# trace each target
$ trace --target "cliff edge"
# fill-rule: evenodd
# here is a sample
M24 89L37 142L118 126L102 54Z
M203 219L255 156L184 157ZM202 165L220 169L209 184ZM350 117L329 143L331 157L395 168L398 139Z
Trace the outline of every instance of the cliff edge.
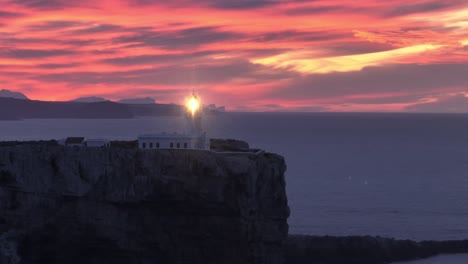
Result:
M89 263L93 264L114 263L219 263L283 263L283 253L288 231L287 220L289 212L285 190L284 174L286 167L284 159L276 154L217 153L210 151L182 150L143 150L124 148L71 148L49 145L32 145L0 146L0 263L17 264Z

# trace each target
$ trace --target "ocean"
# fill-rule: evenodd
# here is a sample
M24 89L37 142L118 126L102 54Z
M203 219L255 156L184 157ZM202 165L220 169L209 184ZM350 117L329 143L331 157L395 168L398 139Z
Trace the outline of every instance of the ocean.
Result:
M301 234L345 236L350 235L365 235L393 237L401 239L430 240L468 239L468 114L404 114L382 113L224 113L205 117L204 123L205 129L213 138L232 138L246 140L253 147L280 154L286 158L288 169L286 173L287 191L291 213L289 221L290 233ZM170 117L104 120L98 119L39 119L15 121L0 121L0 140L24 140L57 139L69 136L80 136L116 139L135 139L139 134L180 131L183 127L183 119Z
M393 264L466 264L468 260L468 255L466 254L455 254L453 255L442 255L426 259L418 260L403 262L396 262Z

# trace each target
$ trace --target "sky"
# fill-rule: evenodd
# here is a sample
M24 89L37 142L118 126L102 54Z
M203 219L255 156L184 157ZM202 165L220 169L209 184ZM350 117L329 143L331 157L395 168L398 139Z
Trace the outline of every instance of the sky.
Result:
M194 88L205 104L212 103L225 106L232 111L405 111L468 112L468 2L464 0L389 0L385 1L349 0L169 0L162 1L140 0L0 0L0 88L23 92L31 99L61 101L87 96L99 96L114 100L123 98L152 97L161 103L181 103Z

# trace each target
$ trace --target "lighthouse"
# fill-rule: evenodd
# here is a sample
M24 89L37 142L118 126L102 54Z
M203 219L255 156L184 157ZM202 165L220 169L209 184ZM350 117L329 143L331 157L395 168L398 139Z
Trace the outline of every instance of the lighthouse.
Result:
M200 101L194 92L193 92L191 97L187 100L186 105L186 111L185 115L186 123L186 132L192 135L200 135L202 132L202 127L201 122L202 116L202 112L200 108Z
M207 138L206 133L202 128L202 117L204 113L202 109L200 100L193 91L191 97L187 100L186 105L186 111L185 115L186 123L186 133L190 135L196 139L195 148L200 149L209 149L209 141Z
M140 149L191 149L210 150L210 142L205 131L203 131L202 124L203 111L199 97L193 92L189 99L186 101L184 114L185 124L185 131L182 133L170 133L152 134L140 135L138 138L138 145Z

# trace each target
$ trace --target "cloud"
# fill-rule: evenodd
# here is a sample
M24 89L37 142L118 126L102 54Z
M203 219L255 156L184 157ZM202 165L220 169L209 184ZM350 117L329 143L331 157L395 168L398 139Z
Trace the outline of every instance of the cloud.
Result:
M454 7L455 6L460 6L460 1L448 1L444 2L438 1L429 1L431 2L426 2L411 4L407 4L399 5L389 11L384 13L384 16L390 17L399 16L409 15L410 14L423 13L439 11Z
M386 3L384 2L377 4L347 2L340 2L340 1L330 4L324 1L313 1L307 4L285 9L283 13L294 16L298 15L303 16L341 13L342 14L348 14L371 15L386 18L390 18L425 13L438 12L450 9L462 7L467 4L463 1L455 0L448 0L443 2L439 1L421 1L409 4L407 2L399 1L390 2Z
M241 34L224 31L216 27L196 27L192 28L189 28L176 31L150 31L142 32L128 36L123 36L112 39L114 43L128 43L133 44L134 47L141 46L148 46L159 47L167 49L172 49L195 48L202 45L210 43L216 43L238 39L244 36Z
M393 95L389 94L381 93L359 96L354 96L347 98L347 102L354 104L399 104L404 103L408 104L412 103L417 102L424 99L428 93L423 92L420 94L413 94L412 95L410 91L409 94L399 95L406 92L400 92Z
M182 54L164 54L146 55L132 56L112 58L106 59L101 62L117 65L138 65L147 64L170 63L180 63L185 61L188 62L193 62L207 56L214 55L223 52L215 51L203 51L199 52L190 53Z
M425 102L412 105L408 106L405 110L415 112L445 112L460 113L464 113L468 112L468 99L464 93L457 94L437 97L432 99L432 102Z
M2 44L7 46L13 48L13 49L17 47L17 45L32 44L43 44L50 43L54 42L54 41L49 38L39 37L23 37L9 36L5 36L0 40L2 40ZM56 42L60 42L60 40L55 40L55 43Z
M277 4L277 1L267 0L238 0L234 1L230 0L211 0L209 1L204 1L207 3L211 6L216 8L225 9L253 9L266 7L271 6Z
M278 68L292 69L299 72L308 74L319 73L357 71L370 66L376 66L384 64L390 59L400 58L411 55L423 53L432 50L438 49L440 46L425 44L391 50L372 53L321 58L313 58L317 56L312 49L312 51L306 50L292 51L275 56L252 60L253 63L265 65Z
M65 45L80 46L90 46L99 45L99 43L97 40L91 39L69 39L67 40L60 40L56 41L57 43ZM50 40L49 41L50 43Z
M71 34L83 34L85 35L95 33L114 32L123 30L124 28L118 25L108 24L95 24L85 28L74 30L68 33Z
M326 110L326 107L318 106L294 106L279 104L263 104L265 105L261 105L255 106L256 111L278 112L321 112ZM249 107L244 107L243 111L248 111ZM238 111L243 109L235 109L238 110Z
M27 30L36 31L47 31L60 29L64 29L72 27L74 27L82 25L83 24L75 21L66 21L60 20L58 21L48 21L27 26Z
M66 68L77 67L81 65L77 63L47 63L45 64L40 64L36 65L36 67L46 69L61 69Z
M170 0L159 2L151 0L79 1L57 0L4 0L0 13L0 83L11 89L30 92L31 97L44 100L76 98L83 94L120 95L131 98L132 91L142 97L158 95L172 102L181 96L182 88L194 86L203 90L206 97L235 109L243 106L247 109L313 111L327 109L368 110L377 109L401 109L437 94L457 93L466 88L466 81L461 77L467 70L465 66L468 48L467 2L460 0L418 0L413 3L401 0L387 2L304 0Z
M10 2L20 5L22 5L31 8L42 9L47 10L56 9L60 9L70 5L72 1L52 0L11 0Z
M321 57L331 57L351 55L365 54L376 53L386 51L394 50L395 46L387 43L383 43L369 42L358 40L351 41L347 40L340 41L329 44L322 48L322 49L318 55Z
M0 52L0 57L6 58L27 59L32 59L48 57L52 57L66 55L74 54L74 52L69 50L61 49L63 50L51 50L31 49L10 49Z
M299 7L287 9L283 12L286 14L291 15L313 15L327 13L342 10L345 8L342 6L308 6L306 7Z
M468 63L462 63L458 64L437 64L429 65L407 64L399 64L376 67L369 67L357 72L339 72L324 74L316 74L308 75L292 79L289 83L284 84L267 95L271 98L287 100L297 100L305 98L309 98L313 101L326 99L344 102L351 100L352 96L367 95L366 103L372 103L379 102L380 98L386 94L396 95L397 97L406 96L422 96L443 90L465 90L468 86L468 80L465 75L468 71ZM387 102L392 102L389 97ZM402 101L399 99L394 102Z
M11 18L18 17L24 15L21 13L11 12L5 11L1 11L0 9L0 18Z
M287 48L280 49L278 48L257 48L255 49L245 49L233 51L224 50L223 53L226 54L235 54L232 56L237 56L243 58L256 58L276 55L289 51L289 49Z
M234 1L230 0L169 0L164 3L172 7L191 6L199 6L208 7L216 9L229 10L247 10L256 9L275 6L282 2L279 0L238 0ZM152 0L137 0L135 5L144 5L148 6L150 5L154 5L155 2Z
M262 66L252 64L247 61L241 60L226 60L219 61L215 64L186 66L182 65L161 67L159 68L135 70L118 72L103 72L99 73L91 72L71 72L47 74L39 74L32 79L49 82L66 82L73 85L103 84L110 85L116 84L151 85L171 85L175 86L182 85L191 85L212 84L228 82L238 78L248 81L261 82L282 79L291 77L293 74L286 72L274 71L270 71Z
M349 32L341 32L319 31L308 31L287 30L285 31L277 31L269 32L261 34L257 34L252 40L256 42L286 41L284 40L291 41L293 40L298 41L314 42L317 41L332 40L345 39L353 36L353 34Z
M175 98L186 98L187 94L189 94L193 91L191 89L184 87L180 88L168 89L167 88L161 89L156 89L142 88L138 87L132 87L118 92L118 98L129 98L146 97L150 97L156 99L157 101L162 100L169 102L168 98L174 99ZM204 90L197 89L197 93L203 93ZM113 94L111 93L107 96L115 97L115 93Z

